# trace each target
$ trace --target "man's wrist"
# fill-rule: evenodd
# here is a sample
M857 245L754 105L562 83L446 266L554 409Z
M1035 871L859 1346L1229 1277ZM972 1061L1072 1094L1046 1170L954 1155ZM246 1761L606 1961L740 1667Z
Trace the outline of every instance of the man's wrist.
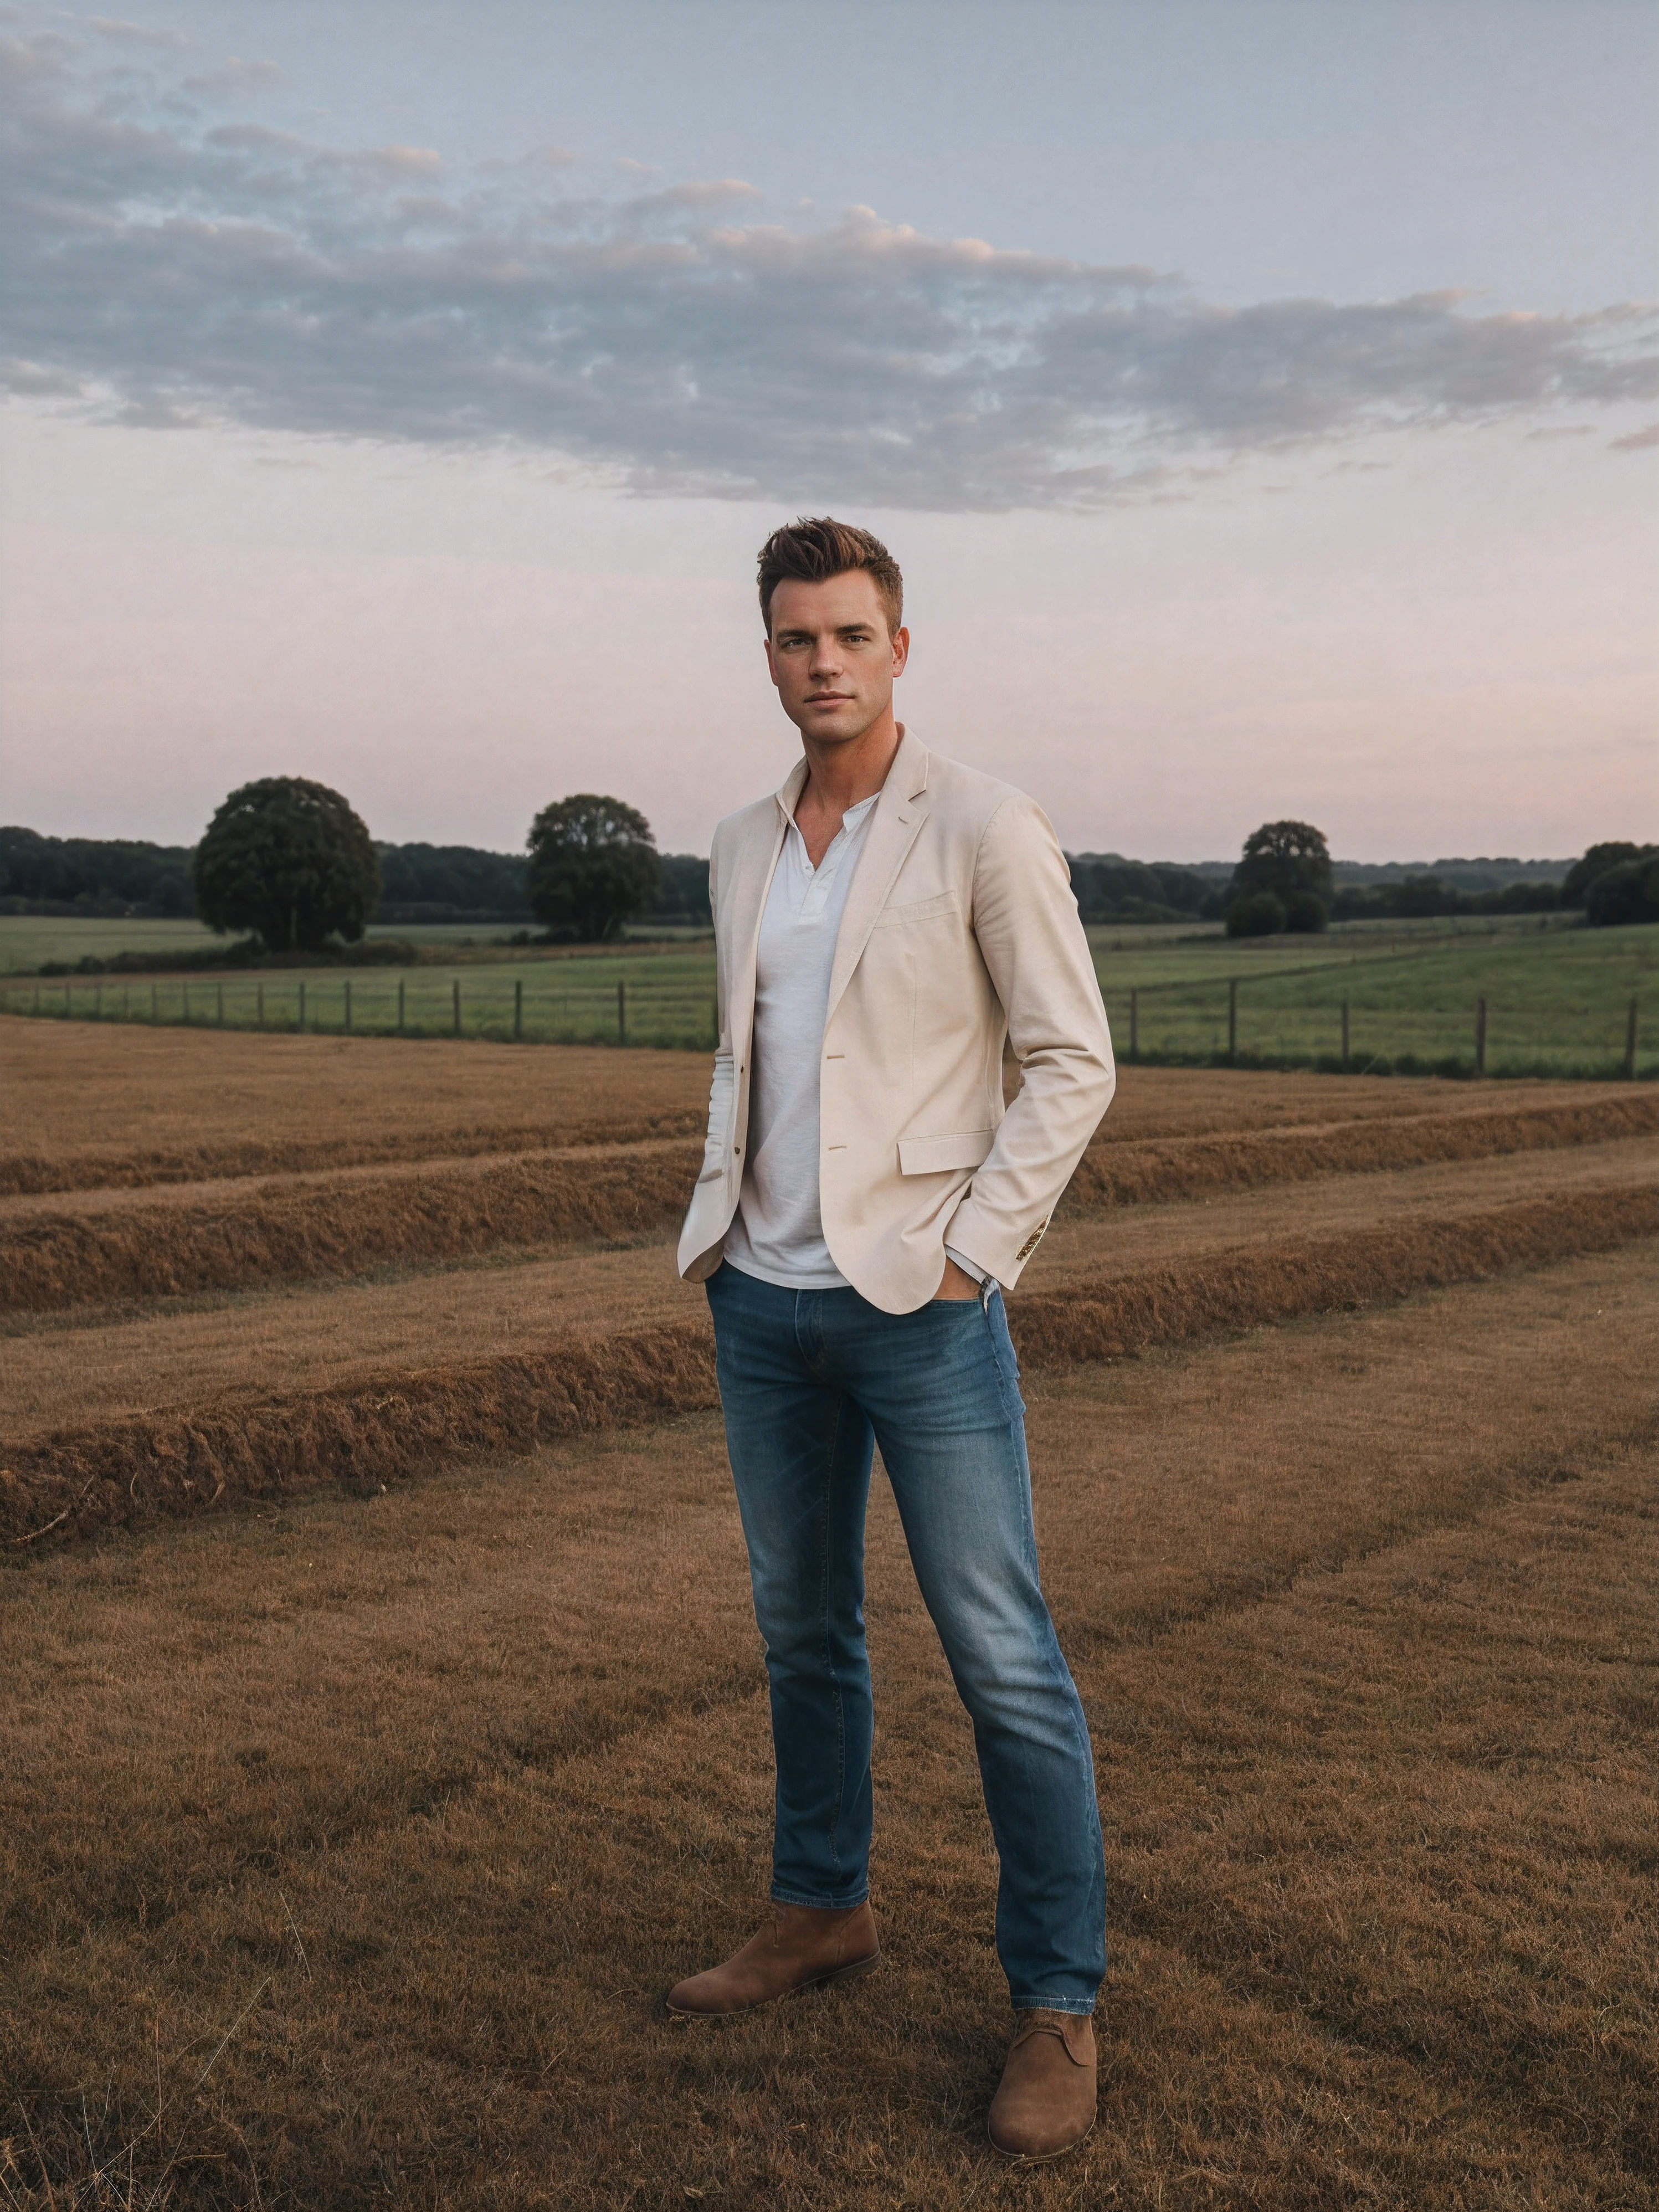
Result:
M982 1288L987 1281L988 1272L958 1249L946 1243L944 1249L945 1258L951 1261L975 1283Z

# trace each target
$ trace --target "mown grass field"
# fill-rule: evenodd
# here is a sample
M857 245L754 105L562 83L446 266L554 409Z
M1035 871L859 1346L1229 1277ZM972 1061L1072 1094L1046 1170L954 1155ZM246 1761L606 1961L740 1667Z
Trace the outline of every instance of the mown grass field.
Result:
M818 2212L992 2205L1232 2212L1634 2212L1659 2204L1653 1606L1659 1571L1659 1095L1644 1087L1133 1068L1009 1310L1024 1367L1045 1583L1092 1726L1110 1881L1100 2127L1073 2161L1015 2177L990 2160L982 2128L1008 2026L990 1937L995 1869L963 1720L878 1481L871 1518L867 1613L878 1701L877 1898L887 1966L863 1984L702 2033L663 2018L662 1990L743 1938L763 1911L771 1788L763 1674L718 1423L705 1308L672 1269L672 1228L696 1160L707 1062L691 1054L38 1022L12 1024L0 1182L0 1543L6 1661L0 1686L0 2206L194 2212L507 2212L718 2204Z
M1478 1003L1485 999L1486 1073L1611 1078L1626 1070L1632 1002L1637 1002L1636 1073L1659 1074L1659 929L1588 930L1547 916L1506 924L1358 926L1317 937L1241 942L1179 931L1091 930L1097 966L1121 1056L1158 1063L1273 1065L1340 1071L1346 1006L1349 1072L1455 1074L1476 1068ZM52 1017L302 1031L708 1049L714 1039L714 961L706 939L670 947L647 945L555 955L537 948L478 947L448 961L434 943L417 967L14 982L0 987L0 1010Z

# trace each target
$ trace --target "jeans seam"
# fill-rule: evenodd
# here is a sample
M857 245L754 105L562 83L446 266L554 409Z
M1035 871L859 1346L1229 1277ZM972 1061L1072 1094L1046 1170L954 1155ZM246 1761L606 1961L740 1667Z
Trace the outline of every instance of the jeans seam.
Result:
M841 1866L838 1836L840 1814L844 1801L846 1771L844 1692L838 1669L835 1667L829 1632L833 1516L833 1491L839 1432L847 1401L845 1392L839 1394L829 1442L825 1482L821 1584L823 1594L821 1626L825 1666L835 1688L837 1741L837 1784L836 1807L829 1841L832 1864Z
M1011 1427L1018 1426L1023 1431L1024 1407L1018 1398L1017 1386L1014 1393L1015 1403L1011 1407L1009 1401L1009 1385L1004 1370L990 1310L990 1304L988 1298L981 1304L980 1310L985 1323L988 1342L996 1378L999 1399L1006 1419Z

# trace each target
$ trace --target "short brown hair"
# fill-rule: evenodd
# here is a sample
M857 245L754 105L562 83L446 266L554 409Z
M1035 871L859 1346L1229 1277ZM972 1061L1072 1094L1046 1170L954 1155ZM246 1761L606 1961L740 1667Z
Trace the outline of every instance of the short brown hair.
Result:
M900 568L883 544L869 532L830 517L804 518L775 531L760 550L757 565L758 590L763 620L769 635L771 600L777 585L787 579L815 582L860 569L869 574L887 613L890 634L896 633L902 619L903 584Z

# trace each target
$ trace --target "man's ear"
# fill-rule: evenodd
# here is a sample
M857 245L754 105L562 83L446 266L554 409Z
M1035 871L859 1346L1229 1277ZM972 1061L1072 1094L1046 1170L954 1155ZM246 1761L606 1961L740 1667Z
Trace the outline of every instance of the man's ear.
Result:
M766 658L769 677L775 689L778 685L778 678L771 640L769 635L763 641L763 648Z
M896 678L903 672L907 664L910 639L908 629L902 625L891 636L893 649L893 674Z

